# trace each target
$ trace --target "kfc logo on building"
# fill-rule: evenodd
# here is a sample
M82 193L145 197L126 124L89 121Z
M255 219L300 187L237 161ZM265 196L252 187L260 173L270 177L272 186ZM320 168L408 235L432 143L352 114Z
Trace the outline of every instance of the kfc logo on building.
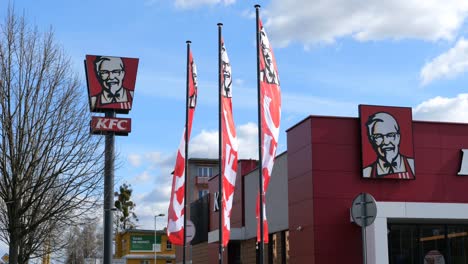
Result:
M412 112L411 108L374 106L360 105L359 107L361 130L362 154L362 178L408 179L415 179L414 153L412 127Z
M127 114L132 108L135 86L138 64L139 60L135 58L130 58L106 56L86 55L85 66L88 86L89 102L91 112L103 112L113 110L119 113Z
M131 119L129 118L118 118L98 117L92 117L91 126L91 132L94 134L104 134L110 132L114 132L115 134L122 135L126 135L131 132Z

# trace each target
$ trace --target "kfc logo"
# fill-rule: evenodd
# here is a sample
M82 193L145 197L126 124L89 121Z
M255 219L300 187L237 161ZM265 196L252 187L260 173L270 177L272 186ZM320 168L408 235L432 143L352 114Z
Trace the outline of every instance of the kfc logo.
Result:
M415 175L414 156L412 134L412 117L411 108L368 106L361 105L359 108L361 121L362 158L363 162L362 178L369 178L415 179Z
M89 104L92 112L104 112L108 110L114 110L118 113L127 113L131 110L133 101L137 70L138 66L138 59L132 58L87 55L85 63L88 84Z
M119 118L97 117L92 117L91 126L91 132L94 134L100 134L110 132L115 132L116 134L125 135L131 132L131 119L127 118Z

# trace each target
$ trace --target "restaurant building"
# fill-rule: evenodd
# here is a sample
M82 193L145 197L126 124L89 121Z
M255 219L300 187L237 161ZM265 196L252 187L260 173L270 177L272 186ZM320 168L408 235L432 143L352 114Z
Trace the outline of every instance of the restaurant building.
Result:
M265 263L313 263L320 264L363 263L363 246L366 253L367 263L382 264L420 263L457 264L468 263L468 176L468 154L464 156L463 152L468 152L468 124L424 121L412 121L411 108L370 106L360 106L360 118L342 117L310 116L287 130L287 151L277 156L267 196L267 218L269 222L270 242L266 248ZM231 241L224 253L224 263L256 263L255 239L256 235L255 207L258 190L258 173L255 161L240 161L231 220ZM196 214L209 214L208 220L196 223L197 233L202 227L208 230L206 236L192 244L192 263L218 263L218 213L213 198L217 190L217 176L209 180L209 198L206 198L204 209ZM361 193L371 194L376 200L377 213L372 224L366 227L366 243L362 245L361 228L351 221L350 209L353 199Z

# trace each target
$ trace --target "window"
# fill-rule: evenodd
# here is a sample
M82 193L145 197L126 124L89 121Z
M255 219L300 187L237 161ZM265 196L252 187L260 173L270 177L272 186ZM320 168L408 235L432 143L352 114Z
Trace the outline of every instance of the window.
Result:
M168 239L166 245L166 250L172 250L172 244Z
M461 264L468 263L468 225L434 224L389 224L388 229L389 263L392 264L434 263Z
M203 189L205 190L199 190L199 198L201 198L209 193L209 190Z
M213 168L211 167L198 167L198 176L206 177L210 177L213 176Z

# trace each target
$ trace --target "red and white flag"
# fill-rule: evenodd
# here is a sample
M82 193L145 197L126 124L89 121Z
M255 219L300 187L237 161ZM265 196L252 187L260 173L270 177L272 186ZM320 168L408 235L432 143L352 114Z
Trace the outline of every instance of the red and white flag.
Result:
M261 165L262 171L263 191L262 189L263 199L263 210L264 242L268 244L268 226L266 217L265 202L265 194L268 188L269 183L276 155L278 140L281 115L281 98L279 77L276 63L272 48L269 42L267 35L260 19L258 19L259 30L260 36L259 40L260 74L258 77L260 80L260 99L259 97L261 120L261 137L262 159ZM260 210L259 199L257 199L257 241L261 241L260 226Z
M221 125L222 129L221 156L221 170L223 173L222 178L222 211L222 245L227 246L230 236L230 220L236 180L238 155L238 145L235 127L233 119L232 108L232 88L231 65L224 45L224 41L221 38L221 52L220 56L221 60L221 83L220 87L221 99Z
M178 150L176 159L176 163L173 176L172 188L170 202L168 212L168 216L167 235L172 244L177 245L184 245L184 224L185 212L184 208L185 192L185 150L188 142L185 142L185 133L187 133L187 141L189 141L191 132L193 118L195 110L197 98L197 73L196 66L193 59L191 51L189 52L188 79L188 102L187 109L188 113L187 126L182 136Z

